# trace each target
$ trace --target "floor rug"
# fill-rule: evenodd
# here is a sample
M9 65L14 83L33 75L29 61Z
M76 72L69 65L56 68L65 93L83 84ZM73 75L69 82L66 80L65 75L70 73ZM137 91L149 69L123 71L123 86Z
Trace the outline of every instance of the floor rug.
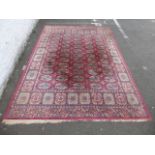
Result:
M56 26L45 25L39 37L26 66L22 72L17 86L11 98L8 106L3 118L3 122L8 123L21 123L40 121L40 122L69 121L77 120L84 121L88 120L97 121L144 121L150 119L150 115L142 98L132 78L124 59L121 54L110 28L106 27L86 26L63 26L55 25Z

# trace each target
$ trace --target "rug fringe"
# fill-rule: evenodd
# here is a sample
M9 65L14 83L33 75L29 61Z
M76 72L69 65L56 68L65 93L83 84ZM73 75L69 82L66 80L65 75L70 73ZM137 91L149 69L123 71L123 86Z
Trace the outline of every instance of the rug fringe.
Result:
M128 119L130 120L122 120L124 119L120 120L121 119L117 120L107 120L109 119L105 120L107 119L103 120L16 120L8 119L4 119L2 122L3 124L10 125L22 124L26 125L33 124L48 124L48 123L52 124L56 124L66 122L87 122L85 121L90 122L143 122L150 121L149 119L145 119L133 120Z
M24 124L26 125L27 123L27 125L30 124L40 124L53 123L51 124L60 123L64 121L62 120L3 120L2 123L8 125Z

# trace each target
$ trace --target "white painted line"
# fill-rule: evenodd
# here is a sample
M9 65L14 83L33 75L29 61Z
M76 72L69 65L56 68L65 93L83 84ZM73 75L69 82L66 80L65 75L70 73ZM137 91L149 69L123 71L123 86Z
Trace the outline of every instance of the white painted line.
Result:
M124 31L121 26L117 20L118 19L113 19L114 22L123 36L125 39L128 39L128 37Z
M102 24L100 23L95 23L96 26L102 26Z
M100 23L90 23L96 26L102 26L102 24Z
M107 24L106 20L104 20L104 24Z
M155 20L154 19L150 21L153 23L155 23Z
M143 70L147 70L149 69L145 66L142 66Z
M96 19L93 19L93 22L96 22Z

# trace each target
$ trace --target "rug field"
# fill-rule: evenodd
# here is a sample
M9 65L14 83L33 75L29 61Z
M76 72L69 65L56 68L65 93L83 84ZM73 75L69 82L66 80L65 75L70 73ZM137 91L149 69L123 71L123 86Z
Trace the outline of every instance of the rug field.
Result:
M85 25L81 26L45 25L30 56L29 60L21 74L16 88L10 100L9 104L3 117L3 123L24 123L28 122L33 123L37 122L74 121L78 120L83 121L91 120L92 121L146 121L151 119L150 114L134 81L114 38L112 31L109 27L101 27Z

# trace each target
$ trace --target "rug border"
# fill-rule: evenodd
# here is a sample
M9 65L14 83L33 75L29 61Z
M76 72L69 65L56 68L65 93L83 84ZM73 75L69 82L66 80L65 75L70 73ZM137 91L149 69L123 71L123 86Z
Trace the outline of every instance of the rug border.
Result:
M86 24L75 24L77 25L69 24L68 25L62 24L64 25L58 24L47 24L42 27L40 32L39 33L38 37L31 50L31 52L26 61L26 64L23 66L26 66L26 69L20 71L20 72L17 83L16 84L15 89L12 90L12 94L9 100L8 104L4 113L2 117L2 123L7 124L9 124L9 121L15 122L12 124L24 124L24 121L26 121L34 123L37 121L43 122L43 121L47 122L52 122L56 120L58 123L58 119L61 122L80 121L101 121L106 122L104 121L117 122L133 122L150 121L152 120L152 116L148 109L148 107L145 101L138 88L134 79L131 71L128 66L122 53L121 54L122 50L120 48L119 44L118 44L115 36L111 28L112 27L104 26L98 26ZM118 50L117 51L122 60L127 72L130 77L130 82L134 85L134 89L135 88L140 100L141 101L145 111L147 113L147 117L143 118L121 118L104 118L74 118L63 119L61 118L56 119L48 118L49 119L43 118L32 118L28 119L16 118L18 119L7 118L7 115L11 107L17 91L20 86L20 85L27 70L28 65L29 65L32 58L35 53L36 48L40 40L42 34L46 26L86 26L94 27L107 28L109 31L111 36L112 36L115 46ZM18 121L20 122L21 120L21 123L18 123Z
M153 119L150 111L149 112L148 104L146 104L146 100L145 102L144 98L141 93L133 77L133 74L130 69L126 62L127 62L124 56L119 44L118 43L114 34L111 28L109 28L111 35L112 35L115 46L116 48L117 46L118 51L117 51L122 60L124 65L125 65L126 69L127 72L130 77L129 76L130 80L130 83L131 81L134 86L136 90L136 92L138 95L141 101L145 111L146 112L148 117L145 117L150 120L151 120Z

